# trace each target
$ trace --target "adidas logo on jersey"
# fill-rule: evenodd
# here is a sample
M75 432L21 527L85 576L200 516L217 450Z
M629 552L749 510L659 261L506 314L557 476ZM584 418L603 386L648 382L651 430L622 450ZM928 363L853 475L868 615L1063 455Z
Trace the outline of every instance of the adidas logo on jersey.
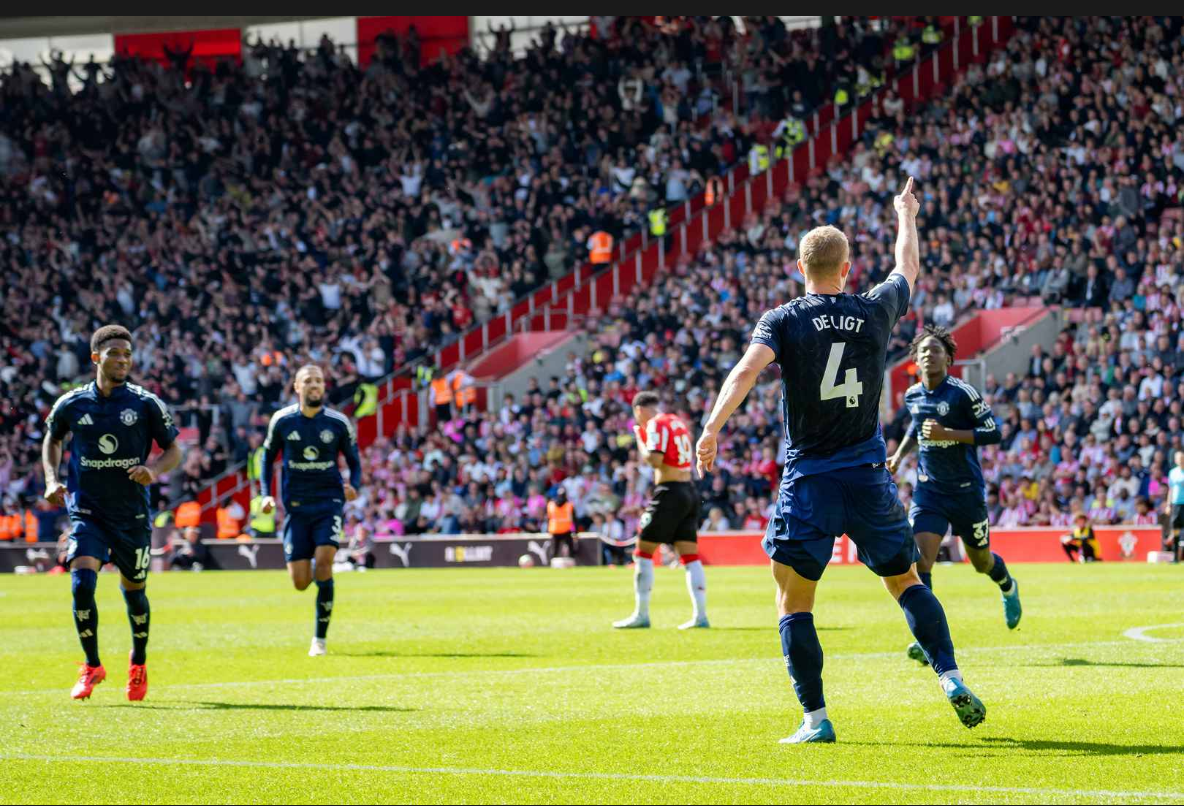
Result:
M286 439L289 441L300 441L300 434L297 432L291 432Z
M85 414L79 419L78 424L79 426L86 425L94 425L93 421L89 414Z

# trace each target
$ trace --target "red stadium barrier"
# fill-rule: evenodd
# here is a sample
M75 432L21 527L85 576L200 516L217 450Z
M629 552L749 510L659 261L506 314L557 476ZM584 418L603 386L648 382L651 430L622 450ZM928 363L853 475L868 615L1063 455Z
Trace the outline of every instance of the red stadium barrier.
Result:
M1061 537L1072 530L1068 528L1025 527L1021 528L995 528L991 530L991 545L1009 564L1039 562L1068 562L1061 546ZM762 532L740 532L700 533L699 552L706 565L766 565L770 561L761 546ZM1149 552L1159 551L1161 546L1161 530L1157 527L1119 525L1094 527L1103 561L1120 562L1124 561L1145 562ZM835 543L830 564L850 565L858 562L855 544L845 536L840 536Z
M174 52L192 50L191 59L202 60L211 65L219 58L226 57L241 61L241 42L243 34L239 28L131 34L115 34L114 39L115 52L168 64L169 60L165 52L166 47Z

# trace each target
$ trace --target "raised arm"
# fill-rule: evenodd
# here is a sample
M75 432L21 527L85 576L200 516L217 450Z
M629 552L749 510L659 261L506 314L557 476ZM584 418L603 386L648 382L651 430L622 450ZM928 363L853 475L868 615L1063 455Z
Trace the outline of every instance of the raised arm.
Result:
M775 351L763 343L753 343L730 373L722 386L714 407L697 445L697 469L701 477L712 469L716 457L718 435L729 418L744 400L755 384L761 372L776 359Z
M898 218L898 235L895 248L896 267L894 271L903 275L908 283L911 298L920 269L919 254L919 242L915 219L919 209L919 203L913 194L914 179L910 176L901 194L894 198L894 205Z

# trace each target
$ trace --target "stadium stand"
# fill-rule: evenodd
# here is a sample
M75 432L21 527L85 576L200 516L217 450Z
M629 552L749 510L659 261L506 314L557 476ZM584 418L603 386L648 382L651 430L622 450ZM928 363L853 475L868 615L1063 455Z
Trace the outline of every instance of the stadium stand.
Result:
M291 367L310 360L334 364L337 386L347 390L353 378L375 379L427 354L583 260L593 229L621 237L645 222L647 210L697 194L709 177L747 153L754 127L736 122L724 75L741 74L759 109L772 114L791 102L811 111L856 64L879 64L886 31L848 27L790 32L770 17L742 36L728 17L670 29L620 17L613 36L597 38L544 28L535 47L517 59L501 37L485 60L468 51L421 68L411 41L379 36L375 58L360 72L327 39L311 54L260 42L248 46L241 66L222 60L213 69L178 52L167 66L125 57L81 68L82 90L70 91L70 64L54 61L48 87L28 65L15 64L0 88L0 169L4 206L0 261L7 269L0 339L10 362L1 376L3 447L18 493L35 487L37 425L60 390L88 376L87 334L102 321L119 320L134 328L139 342L139 381L168 401L209 448L186 469L186 480L207 479L244 458L250 438L286 391ZM174 498L193 491L189 484L170 490ZM803 96L787 93L790 78Z
M255 86L233 72L210 76L203 102L223 111L256 101L261 121L278 94L318 111L273 127L306 150L301 159L217 125L151 159L151 128L126 136L77 181L107 191L100 208L67 215L79 188L36 171L87 147L72 134L98 102L101 83L70 99L46 89L14 115L31 163L4 192L26 219L10 219L2 259L18 273L0 333L11 360L0 377L9 410L0 475L16 493L37 491L36 419L64 382L86 374L87 360L72 348L98 317L142 316L142 379L185 409L207 450L192 452L174 501L189 497L221 468L244 458L262 418L284 398L285 368L306 359L335 360L340 390L414 359L584 255L593 225L621 237L660 199L669 200L676 153L694 151L696 113L710 113L705 161L682 160L702 178L750 154L794 103L817 104L860 77L824 74L805 82L834 31L714 38L710 24L672 35L638 26L604 46L582 39L517 60L459 58L410 95L426 115L395 143L351 135L344 114L320 114L327 90L352 117L366 98L406 97L407 77L394 69L360 77L323 52L301 61L261 47L259 60L288 66ZM989 380L984 391L1002 425L1004 444L982 451L995 524L1063 524L1083 510L1098 524L1155 518L1171 451L1180 446L1184 395L1184 217L1179 215L1184 166L1182 42L1179 18L1021 18L1010 42L983 67L972 64L945 93L920 108L885 92L850 155L803 179L769 204L583 323L595 342L590 356L573 356L558 386L417 432L405 427L364 452L370 485L356 512L382 534L536 530L550 488L565 485L581 519L616 513L630 534L649 481L629 453L628 401L640 387L665 389L669 407L698 422L761 312L801 292L793 263L798 237L821 222L844 227L854 243L852 290L866 290L892 267L890 197L906 174L917 176L924 197L923 279L892 346L901 357L919 322L954 323L970 312L1037 300L1074 308L1071 327L1021 376ZM778 473L779 427L776 379L769 377L729 433L702 508L713 528L762 528ZM576 70L620 78L601 98L612 109L609 141L643 147L599 150L601 124L579 143L548 130L546 109L575 113L572 96L528 83L532 69ZM726 63L742 81L747 122L706 104L692 77L646 75L646 66L683 52L680 63ZM114 83L131 119L150 120L135 82L177 105L183 100L168 72L121 62ZM503 108L501 130L459 156L432 150L474 130L484 104ZM837 40L870 68L894 39L850 30ZM531 170L482 183L470 178L513 161L517 147ZM657 99L636 130L624 125L637 94ZM261 157L301 174L299 180L241 166ZM676 136L654 146L667 110L677 105ZM84 264L99 266L94 289L70 282ZM885 430L897 439L908 419L902 411ZM461 108L445 90L469 86ZM809 86L819 93L799 100L790 90ZM413 201L427 187L435 207ZM57 233L94 231L74 242ZM912 458L900 478L916 477Z

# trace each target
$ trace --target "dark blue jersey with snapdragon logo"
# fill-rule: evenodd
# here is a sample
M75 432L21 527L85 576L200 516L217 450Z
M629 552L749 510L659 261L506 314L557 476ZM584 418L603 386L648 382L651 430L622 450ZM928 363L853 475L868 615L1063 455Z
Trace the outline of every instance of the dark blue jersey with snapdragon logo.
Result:
M67 509L72 518L94 519L118 528L130 528L139 524L150 524L149 488L130 479L127 471L148 461L153 441L164 450L172 445L178 433L167 407L160 398L137 385L127 384L115 387L110 396L104 396L94 381L59 397L46 420L47 429L55 440L63 440L68 433L73 435L69 448Z
M1001 436L989 406L972 385L953 376L948 376L932 391L919 382L906 390L904 402L913 420L908 433L918 441L919 463L917 492L922 493L936 492L948 495L971 495L985 500L985 483L975 446L1000 443ZM971 444L950 440L929 440L921 435L921 425L930 418L949 430L973 430L975 442Z
M350 484L356 489L361 486L361 469L355 429L347 416L333 409L322 408L312 417L306 417L295 403L276 412L271 419L263 447L265 453L262 475L263 490L271 492L275 458L282 454L281 499L288 514L343 507L344 503L343 483L337 460L338 454L344 454L350 471Z

